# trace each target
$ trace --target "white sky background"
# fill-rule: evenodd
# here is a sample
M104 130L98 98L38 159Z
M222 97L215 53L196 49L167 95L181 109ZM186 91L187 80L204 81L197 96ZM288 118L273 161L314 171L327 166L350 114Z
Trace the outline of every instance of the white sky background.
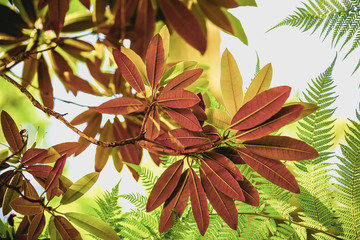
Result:
M290 27L281 27L268 33L266 31L281 21L298 7L302 6L301 1L295 0L257 0L258 7L240 7L231 11L235 16L239 18L247 35L249 44L246 46L233 36L222 34L222 43L221 52L227 47L236 59L246 88L254 74L256 63L256 51L260 59L261 67L272 62L273 70L272 86L288 85L292 87L292 96L304 90L311 79L314 79L328 68L336 55L336 50L330 47L331 38L322 41L317 33L310 36L311 31L303 33L298 29ZM346 52L346 49L338 55L333 74L338 98L334 105L337 109L334 115L346 118L355 119L355 111L358 107L360 96L358 87L359 83L360 69L351 77L353 70L357 63L356 55L360 56L355 52L345 61L341 61ZM142 192L141 184L136 183L132 178L127 170L120 175L115 171L111 159L100 176L98 183L103 189L110 190L122 178L120 186L120 193ZM75 181L86 174L94 171L95 146L84 152L76 158L69 158L67 165L67 173L71 180ZM47 134L47 144L52 145L67 141L77 141L78 136L54 118L50 118L51 124ZM72 101L91 106L100 105L95 98L90 98L85 94L80 94L75 99L72 94L66 95L63 87L59 84L54 87L56 89L55 96ZM76 106L56 101L55 110L61 113L68 113L66 118L70 120L85 109L77 108Z

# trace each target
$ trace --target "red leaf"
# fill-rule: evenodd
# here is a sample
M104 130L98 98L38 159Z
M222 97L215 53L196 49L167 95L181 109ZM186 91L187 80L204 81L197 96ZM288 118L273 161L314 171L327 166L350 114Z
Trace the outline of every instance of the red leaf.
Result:
M49 174L52 169L52 167L47 165L41 165L37 164L39 165L31 165L26 168L28 173L32 174L35 177L43 178L47 178Z
M160 165L162 161L160 157L161 157L161 155L151 152L149 152L149 154L154 163L158 166L160 166Z
M152 140L158 137L160 133L160 121L158 109L157 107L151 109L150 112L147 119L146 118L145 131L146 129L145 137L151 140Z
M77 76L71 72L64 72L63 76L66 81L64 84L76 97L78 91L82 91L82 92L94 95L101 95L95 90L97 89L93 88L91 84L87 81Z
M48 156L40 163L51 163L56 161L62 156L66 154L68 158L69 157L73 154L79 149L80 145L78 142L64 142L66 143L61 143L53 146L48 149Z
M163 144L158 144L153 142L143 141L139 141L138 144L140 146L145 149L146 149L151 152L153 152L157 154L161 154L173 156L179 155L179 151L166 146L161 145Z
M168 230L172 227L173 222L173 218L175 214L179 217L182 215L187 205L190 194L188 183L189 169L186 169L183 173L175 189L170 197L166 201L160 217L159 224L159 232L162 233Z
M80 0L80 1L86 8L90 10L90 4L91 6L90 0Z
M2 111L1 114L1 124L3 133L6 140L10 146L12 150L16 153L20 151L23 147L24 143L21 135L18 128L17 128L16 124L12 118L6 111Z
M148 212L153 210L160 206L163 202L170 197L178 183L183 169L183 165L184 165L182 160L179 160L166 169L157 181L152 190L148 199L146 207L146 211Z
M189 175L189 182L190 196L193 215L197 224L199 231L201 235L204 235L208 227L209 223L209 211L207 202L205 192L201 184L200 180L193 169L191 167L189 170L190 174Z
M28 149L24 154L22 160L21 158L21 163L27 165L33 165L42 161L48 154L47 150L45 149Z
M19 225L16 231L16 233L15 237L18 237L20 239L25 239L27 238L27 234L30 223L29 222L29 218L27 217L23 217L22 220ZM24 238L21 238L22 237Z
M235 8L239 6L239 4L235 1L237 0L210 0L216 4L225 8Z
M232 198L240 201L244 200L244 197L240 187L237 182L231 174L223 167L216 162L209 159L203 158L203 161L201 162L201 166L211 182L212 182L214 186L228 196Z
M123 114L127 114L135 112L140 110L144 110L146 106L147 105L143 102L137 99L128 97L120 97L122 98L118 98L112 99L94 108L94 110L101 113L114 114L118 115Z
M295 178L286 167L283 163L259 156L253 153L249 150L244 148L237 148L240 155L247 163L247 164L262 176L273 183L283 188L295 193L299 193L300 191L298 184Z
M215 151L225 156L231 160L234 164L246 164L246 163L240 156L238 152L234 149L230 147L219 147L221 148L216 148Z
M95 62L93 62L88 59L86 59L86 64L92 77L93 77L96 82L100 84L103 88L107 89L109 84L109 80L108 78L101 70L101 65L100 65Z
M45 215L42 213L38 213L40 214L35 215L33 219L32 219L28 230L27 237L28 240L37 240L38 238L41 234L45 226Z
M185 128L192 131L202 131L201 125L195 115L188 109L177 109L167 108L163 108L170 117L174 120L180 125Z
M124 54L118 50L114 49L113 54L115 61L118 66L119 71L120 71L124 78L138 93L142 93L145 97L145 88L143 80L138 70L133 62Z
M82 239L80 234L72 225L67 219L61 216L55 216L54 219L54 223L57 230L61 236L63 240L78 240Z
M38 202L31 202L21 197L14 199L10 204L13 210L21 214L25 215L29 215L29 216L37 214L41 212L42 211L42 207L40 203Z
M53 29L58 37L59 37L60 32L64 24L65 16L66 14L69 9L69 5L70 1L68 0L49 0L49 4L48 2L49 8L49 19Z
M217 129L211 125L207 125L203 127L203 132L207 137L213 141L217 141L220 137L219 133Z
M201 182L204 188L207 197L213 207L220 217L228 224L230 228L236 230L236 229L238 225L238 215L236 207L233 199L232 199L220 191L214 186L202 168L200 168L200 174Z
M63 156L59 158L56 162L54 166L50 172L47 178L45 185L45 190L46 192L50 191L57 186L58 186L59 182L59 176L61 175L66 161L67 155L63 155Z
M183 90L172 90L161 94L158 98L158 104L164 106L174 108L186 108L191 107L198 103L201 100L195 94L189 91Z
M166 19L172 26L181 37L202 54L204 54L207 46L206 37L198 21L191 11L188 9L184 3L177 0L167 1L169 0L160 0L159 3L161 9Z
M245 198L244 202L253 206L258 206L259 204L259 194L257 190L245 177L243 181L238 181L239 184L241 188Z
M101 172L105 166L111 153L112 149L108 147L103 147L98 145L96 148L95 159L95 171L97 172ZM100 132L100 136L99 140L105 142L110 142L114 140L113 129L111 122L108 120L103 127Z
M35 199L39 199L39 196L36 190L29 180L28 181L25 177L23 180L23 183L24 195L29 198Z
M265 136L273 132L290 123L296 119L301 113L303 110L303 106L301 105L290 105L292 106L283 107L278 113L273 116L268 120L262 124L251 129L245 130L240 130L235 134L238 136L237 139L242 140L251 140L260 138Z
M238 111L233 118L231 122L232 128L238 130L250 129L264 122L279 111L289 96L291 88L287 86L282 86L280 87L272 88L268 90L264 91L257 95L251 100L242 106Z
M32 81L34 77L37 67L38 63L37 59L32 58L28 58L24 60L23 70L22 75L22 84L25 88L26 87L30 84L32 84Z
M241 181L244 179L241 173L234 163L229 159L223 155L215 152L206 152L203 156L219 164L227 170L237 181Z
M48 67L48 66L42 54L41 57L38 62L37 70L38 76L38 82L40 91L40 95L43 103L47 108L53 109L54 105L53 88L51 82L51 78L49 74Z
M149 82L150 86L153 90L153 91L157 88L163 71L165 60L163 42L161 37L158 33L150 42L149 46L147 50L146 59L146 67L147 75Z
M288 137L284 136L266 136L259 139L247 141L243 142L243 145L254 153L261 156L268 158L279 160L303 160L316 158L318 156L318 152L312 147L303 141Z
M100 127L102 119L102 114L96 112L92 112L96 114L94 114L87 119L88 121L88 123L86 127L83 131L85 134L91 137L95 137L98 132L99 134L101 127ZM76 152L75 151L75 156L79 155L82 152L90 145L90 141L80 136L78 142L80 146Z
M188 86L189 86L198 79L201 75L203 71L203 69L199 68L195 69L192 69L184 72L178 75L174 78L166 85L162 91L162 92L166 92L172 90L184 89Z

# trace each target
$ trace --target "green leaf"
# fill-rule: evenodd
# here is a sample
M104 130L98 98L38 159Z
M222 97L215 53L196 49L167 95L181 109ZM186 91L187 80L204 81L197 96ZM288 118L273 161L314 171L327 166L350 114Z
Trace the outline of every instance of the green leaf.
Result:
M244 30L241 23L238 18L237 18L227 11L224 11L224 12L228 19L231 23L232 27L234 31L234 36L235 36L246 45L248 44L248 40Z
M254 1L256 0L235 0L239 5L240 6L257 6L256 2Z
M252 99L253 97L262 92L269 89L271 83L272 75L272 68L271 64L267 64L259 71L251 83L248 89L245 94L244 99L244 104Z
M97 218L93 216L81 213L71 212L67 212L69 213L65 213L65 216L73 223L92 234L99 238L109 240L116 239L120 239L117 234L108 224Z
M70 186L70 187L64 194L60 203L63 204L68 204L76 200L86 193L95 183L97 180L99 176L99 172L93 172L84 176Z
M197 62L195 61L182 61L174 65L165 72L162 77L160 81L160 85L164 85L166 84L175 77L184 72L188 70L194 69L197 65Z

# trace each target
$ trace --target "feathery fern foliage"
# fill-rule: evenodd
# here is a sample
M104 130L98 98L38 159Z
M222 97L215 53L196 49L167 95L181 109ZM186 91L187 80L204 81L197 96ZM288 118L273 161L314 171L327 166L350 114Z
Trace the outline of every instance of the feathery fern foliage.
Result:
M308 3L303 3L303 7L298 7L294 14L290 15L269 30L269 31L282 26L289 26L296 27L304 31L308 31L312 29L312 33L320 30L320 37L326 38L331 34L332 42L332 46L337 46L342 39L341 49L352 40L351 46L345 56L345 58L356 49L360 46L360 14L359 10L360 6L360 1L356 0L344 0L340 2L339 0L308 0ZM354 72L359 68L360 64L360 59L355 68Z
M351 124L348 125L348 131L345 131L345 135L346 145L341 145L342 155L337 157L341 162L337 171L339 175L337 179L339 183L335 185L339 191L336 198L339 203L336 209L337 211L339 221L342 225L342 231L340 234L347 239L360 239L360 121L360 115L357 111L357 121L350 120Z

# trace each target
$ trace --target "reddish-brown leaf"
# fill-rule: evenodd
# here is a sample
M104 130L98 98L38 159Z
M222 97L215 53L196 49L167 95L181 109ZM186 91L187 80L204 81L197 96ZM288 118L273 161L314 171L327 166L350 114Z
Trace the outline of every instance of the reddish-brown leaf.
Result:
M53 146L48 149L48 156L40 163L51 163L56 161L62 156L66 154L68 157L75 153L79 148L80 146L81 145L77 142L64 142L66 143L61 143Z
M22 30L24 28L28 26L22 18L21 15L17 13L8 7L2 4L0 6L0 21L1 23L0 28L0 32L9 35L16 37L23 37Z
M167 199L170 197L178 183L182 173L183 167L183 161L179 160L167 168L159 178L153 188L151 192L147 202L146 209L147 212L155 210L158 207Z
M232 175L223 167L215 161L205 158L204 157L202 163L201 161L201 166L204 171L214 186L222 192L232 198L240 201L244 200L244 196L239 185Z
M35 188L28 179L24 178L23 181L23 183L24 195L29 198L35 199L39 199L39 196Z
M118 66L118 68L126 81L139 93L142 93L145 97L145 88L143 80L138 70L133 62L123 53L118 50L114 49L113 54L115 61Z
M199 102L201 100L195 94L189 91L185 90L172 90L161 94L158 98L158 104L164 106L174 108L188 108L193 106Z
M194 217L201 235L204 235L208 227L209 223L209 211L205 193L200 180L193 169L191 167L189 170L189 181L190 197L193 214Z
M247 164L262 176L273 183L283 188L295 193L299 193L300 190L295 178L283 163L279 161L274 161L274 160L259 156L253 153L249 150L244 148L237 148L240 155L247 163Z
M48 66L42 54L41 57L38 61L37 69L38 77L38 82L39 86L40 94L43 104L47 107L51 109L53 109L54 105L53 88L51 82L51 78L48 70Z
M206 51L207 45L206 37L202 29L200 24L192 12L188 9L184 3L177 0L167 1L169 0L160 0L159 3L161 9L166 19L183 39L196 49L202 54Z
M90 0L80 0L80 1L86 8L90 10L90 4L91 6Z
M147 50L146 59L146 67L147 75L150 86L153 90L154 91L158 86L164 67L165 60L163 42L161 37L158 33L150 42L149 46Z
M3 216L4 216L10 213L12 209L11 210L11 205L10 203L19 196L19 193L13 189L11 188L6 188L6 190L3 197L2 206L2 210ZM9 179L4 179L7 184L8 182L10 186L20 187L22 186L22 174L19 172L18 172L13 175L12 174L6 178L8 178ZM11 181L10 184L9 182L12 176L14 176Z
M251 100L242 106L238 111L233 118L231 122L232 128L238 130L250 129L266 121L275 114L280 111L281 108L290 94L291 88L287 86L279 86L281 87L272 88L268 90L264 91L257 95Z
M259 194L256 188L255 188L245 177L243 181L238 181L239 184L241 188L245 198L244 202L250 205L254 206L258 206L259 204Z
M251 140L260 138L265 136L273 132L290 123L296 119L301 113L303 110L303 106L301 105L290 105L292 106L283 107L280 111L265 122L262 124L255 127L251 129L245 130L239 130L236 134L238 139L241 140Z
M303 160L316 158L318 156L318 152L314 148L302 141L292 138L284 136L266 136L259 139L247 141L243 142L246 148L250 150L254 153L261 156L272 159L281 160Z
M49 4L48 2L49 8L49 18L52 28L55 32L58 37L59 37L60 32L64 24L65 16L69 8L70 1L68 0L49 0Z
M57 230L61 236L63 240L78 240L82 239L80 234L72 225L67 219L61 216L55 216L54 219L54 223Z
M27 166L27 172L31 174L35 177L42 178L47 178L49 174L52 169L52 167L47 165L43 165L37 164L38 165L33 165Z
M86 60L86 64L88 68L91 75L98 84L99 82L99 85L106 89L107 87L108 89L109 82L109 78L102 72L100 67L101 65L95 63L97 62L93 62L88 59Z
M174 156L179 155L179 151L177 150L172 149L171 147L163 146L162 144L158 144L153 142L144 141L140 141L139 140L138 145L147 150L154 153L167 155Z
M24 60L24 65L22 75L22 85L26 87L27 86L32 83L33 78L34 78L38 63L37 59L33 58L28 58Z
M203 132L207 137L213 141L217 141L220 137L218 130L213 126L211 125L207 125L203 127Z
M192 131L202 131L201 125L195 115L188 109L180 109L164 108L164 109L168 115L180 125L185 128Z
M160 166L160 165L162 161L160 157L161 157L161 155L151 152L149 152L149 154L154 163L158 166Z
M101 129L100 125L101 125L102 118L102 114L98 113L97 113L88 119L88 123L86 127L83 131L86 135L91 137L95 137L97 133L99 133ZM90 141L82 137L79 137L79 141L78 142L80 146L76 152L75 151L75 156L79 155L82 152L90 145Z
M62 156L56 161L54 166L50 172L47 178L45 185L45 191L50 191L57 186L58 186L59 182L59 176L61 175L66 161L67 156L66 154Z
M98 146L96 147L95 160L95 171L99 172L103 171L102 170L105 166L111 153L111 148L107 147ZM113 141L114 137L113 132L113 127L110 121L111 120L108 120L103 127L100 132L100 136L99 140L105 142L109 142Z
M89 109L85 111L76 116L70 123L73 125L79 125L81 124L90 122L90 119L97 115L102 115L96 112L91 109Z
M192 69L184 72L178 75L174 78L166 85L162 91L163 92L169 91L172 90L184 89L188 86L189 86L198 79L201 75L203 71L203 69L199 68L195 68L197 69Z
M158 108L155 107L150 110L147 120L146 119L145 130L146 130L145 137L152 140L158 137L160 133L160 120L159 115Z
M220 217L228 224L230 228L236 230L236 229L238 225L238 215L236 207L233 199L232 199L220 191L213 185L202 168L200 168L200 174L201 182L204 188L207 197L213 207Z
M41 234L45 226L45 216L42 212L38 214L34 216L34 217L31 221L28 231L27 238L29 240L37 240L38 238Z
M230 147L219 147L221 148L216 148L215 151L225 156L231 160L234 164L246 164L246 163L240 156L238 152L234 149Z
M225 156L221 154L214 152L206 152L204 155L204 157L216 162L226 169L237 181L242 181L243 179L243 177L240 171L232 161Z
M200 102L189 109L191 110L191 111L196 117L201 124L201 126L206 119L207 121L207 116L205 112L201 106L200 107Z
M23 217L22 220L19 225L16 231L16 233L15 237L18 237L20 239L26 239L27 236L26 235L28 231L28 229L30 225L29 218L27 217ZM22 237L24 238L21 238Z
M227 8L235 8L239 6L239 4L235 1L237 0L209 0L212 2L220 6Z
M14 199L10 204L13 210L21 214L26 215L34 215L39 213L42 211L42 207L40 203L38 202L31 202L21 197Z
M160 217L159 224L159 232L162 233L170 229L172 226L173 219L175 214L179 217L182 215L187 205L190 194L189 186L188 182L189 174L189 168L183 172L183 173L175 189L170 197L166 201Z
M127 114L135 112L141 110L145 109L146 105L146 103L134 98L126 97L122 97L118 98L112 99L94 108L94 110L101 113L114 114L118 115L123 114Z
M18 128L16 124L12 118L6 111L2 111L1 114L1 124L3 133L6 140L10 146L12 150L16 153L20 151L23 146L24 143Z
M229 33L234 34L234 32L231 23L226 16L219 6L214 3L210 1L204 0L199 0L197 1L201 9L204 14L212 23L221 28Z
M82 92L94 95L100 95L100 94L94 86L87 81L75 75L74 73L70 72L64 72L63 75L65 81L64 84L76 97L78 91L82 91Z
M24 154L22 160L21 158L21 163L27 165L33 165L42 161L48 155L48 151L45 149L39 149L33 148L35 149L28 149Z

